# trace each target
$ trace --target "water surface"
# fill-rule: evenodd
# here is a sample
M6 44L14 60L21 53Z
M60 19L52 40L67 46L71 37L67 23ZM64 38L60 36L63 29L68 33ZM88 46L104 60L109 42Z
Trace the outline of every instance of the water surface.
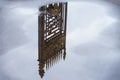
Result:
M79 2L68 2L67 28L66 45L66 57L65 61L62 59L57 62L50 68L46 71L45 70L45 75L42 80L118 80L120 79L119 74L120 76L120 52L119 47L120 49L119 38L120 40L119 31L120 33L119 24L120 24L119 19L119 9L120 7L113 4L108 3L104 2L95 2L81 1ZM12 3L12 5L10 3L9 6L13 6L11 10L5 6L0 7L0 19L1 17L0 24L1 24L0 31L0 80L41 80L39 73L39 68L37 58L38 60L38 9L36 6L32 7L27 7L23 4L18 6L16 6L17 4Z

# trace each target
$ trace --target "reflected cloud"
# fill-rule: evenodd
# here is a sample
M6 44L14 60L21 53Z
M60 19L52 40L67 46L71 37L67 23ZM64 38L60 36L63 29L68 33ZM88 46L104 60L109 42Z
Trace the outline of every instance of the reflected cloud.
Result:
M3 5L5 6L1 6L0 17L1 18L0 25L1 25L0 30L0 55L8 52L11 50L13 50L13 49L21 46L24 45L33 40L34 40L38 41L35 38L37 38L37 36L34 36L34 38L33 37L34 34L37 34L37 16L36 14L38 10L35 9L37 8L32 8L22 7L24 6L19 7L20 5L20 3L18 3L14 4L14 2L12 3L13 2L5 2L7 3ZM18 6L16 7L15 7L11 9L12 6ZM32 32L35 30L36 30L36 32ZM14 5L12 5L13 3Z
M68 12L68 16L72 15L70 14L76 14L70 17L68 17L69 24L68 22L69 29L68 32L68 37L67 35L69 42L68 40L68 44L72 39L73 43L70 43L70 45L75 46L82 44L87 43L98 40L99 38L106 29L111 28L111 25L117 22L119 20L115 18L111 16L110 16L107 10L107 8L104 4L104 6L99 4L86 2L79 3L83 6L79 6L79 4L75 2L71 3L68 7L69 7ZM73 28L74 27L76 28ZM74 43L75 42L77 43Z
M4 13L4 17L6 15L6 17L1 19L3 20L1 21L0 22L1 26L2 25L0 28L0 54L3 54L14 48L15 48L25 43L27 39L26 34L25 36L24 30L20 27L22 26L20 22L19 23L20 19L16 20L16 18L12 16L10 18L9 16L11 15L7 15ZM8 19L7 20L5 19L7 16Z

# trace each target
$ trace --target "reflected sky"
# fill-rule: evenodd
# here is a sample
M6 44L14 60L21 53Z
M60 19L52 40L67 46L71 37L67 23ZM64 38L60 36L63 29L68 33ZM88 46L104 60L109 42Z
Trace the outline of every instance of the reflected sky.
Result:
M66 43L67 49L66 47L67 52L66 61L62 60L47 71L46 75L42 80L96 80L118 80L120 79L119 74L120 76L120 64L119 66L120 60L120 52L119 47L120 49L119 39L120 41L119 32L120 32L119 25L120 25L118 12L119 14L119 6L117 5L112 4L104 2L92 2L82 1L80 2L69 2L68 5L68 12L67 33L66 39L67 39ZM38 70L38 61L37 63L38 55L38 10L35 5L35 7L25 7L25 4L18 4L21 6L17 6L15 5L17 4L12 3L12 5L10 3L9 6L15 6L15 8L11 9L11 10L7 8L2 6L0 9L0 19L1 17L0 24L1 24L0 31L0 80L41 80L39 74Z

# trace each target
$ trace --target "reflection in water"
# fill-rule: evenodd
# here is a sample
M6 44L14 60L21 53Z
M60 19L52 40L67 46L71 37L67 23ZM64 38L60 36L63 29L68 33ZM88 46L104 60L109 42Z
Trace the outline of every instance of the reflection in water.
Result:
M48 69L55 63L62 58L65 59L66 53L66 26L67 10L67 3L54 3L44 6L40 7L41 14L40 14L38 18L39 28L39 52L38 56L39 66L39 73L42 79L42 76L43 78L45 72L44 67L46 67L46 71Z

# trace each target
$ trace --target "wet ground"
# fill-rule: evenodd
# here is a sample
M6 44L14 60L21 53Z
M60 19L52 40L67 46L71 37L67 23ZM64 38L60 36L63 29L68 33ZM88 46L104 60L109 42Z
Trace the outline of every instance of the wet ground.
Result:
M120 15L119 17L120 11L120 6L109 3L103 2L96 2L80 1L78 2L68 2L68 7L67 32L66 49L67 51L66 60L61 60L58 62L56 64L46 71L45 75L42 80L119 80L120 78L120 42L119 44L120 37L119 32L120 34ZM38 9L38 5L32 5L31 1L29 6L25 4L29 2L23 3L18 3L4 2L2 3L4 4L0 3L0 25L1 23L0 30L0 80L41 80L38 70L39 70L38 61L37 62L38 56L38 13L39 15Z

